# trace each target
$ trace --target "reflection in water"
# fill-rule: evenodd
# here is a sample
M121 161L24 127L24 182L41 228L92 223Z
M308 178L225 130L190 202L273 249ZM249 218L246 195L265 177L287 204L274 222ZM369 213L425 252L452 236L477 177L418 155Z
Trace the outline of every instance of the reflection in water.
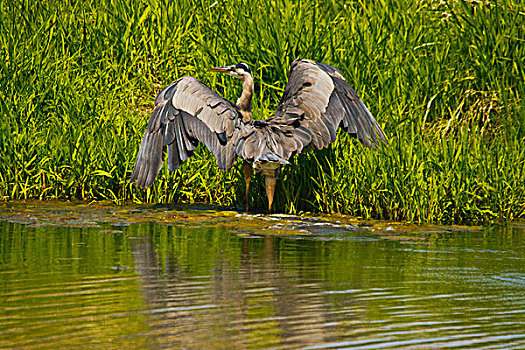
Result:
M0 221L0 349L26 349L90 347L119 348L144 348L146 341L144 334L147 329L142 312L143 298L138 292L138 280L132 271L120 271L113 267L132 263L132 259L125 247L126 238L121 235L99 234L97 230L91 229L41 227L32 229L20 224Z
M235 228L160 225L150 222L119 226L106 224L98 217L86 227L56 227L0 221L0 348L67 348L71 347L149 349L165 348L184 349L290 348L323 349L349 348L354 349L398 348L525 349L525 229L517 227L496 227L478 231L419 232L416 239L403 240L373 232L316 226L310 235L292 237L240 235Z
M189 346L200 348L205 344L211 348L224 348L249 347L260 348L290 345L301 347L329 340L334 334L323 326L328 323L326 312L328 294L318 293L323 289L318 280L303 278L306 269L316 269L315 265L310 267L304 266L294 270L279 266L278 258L280 253L275 237L266 237L259 240L243 239L239 243L238 259L232 260L219 254L212 264L205 267L206 274L192 275L189 263L182 257L189 252L171 251L162 262L157 258L155 244L151 244L151 237L143 237L131 245L135 261L135 268L141 277L150 315L148 323L159 346L173 348L181 348ZM168 235L168 239L181 240L176 233L174 238ZM206 233L196 232L197 235Z
M501 345L503 349L514 343L517 348L525 344L523 333L525 316L523 234L517 231L518 246L496 247L492 233L453 233L436 235L430 246L404 245L395 242L369 239L366 233L353 233L345 240L330 241L330 233L323 235L323 240L269 237L258 239L238 238L213 229L198 229L191 232L180 228L157 227L157 233L137 237L132 245L136 269L140 276L148 305L150 333L159 347L174 348L230 348L234 347L273 348L356 348L445 346L463 348ZM509 273L515 284L508 284Z

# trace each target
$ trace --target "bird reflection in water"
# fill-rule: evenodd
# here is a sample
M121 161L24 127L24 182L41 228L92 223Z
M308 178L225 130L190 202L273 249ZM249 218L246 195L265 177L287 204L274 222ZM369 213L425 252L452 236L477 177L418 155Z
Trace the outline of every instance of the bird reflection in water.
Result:
M307 267L290 269L282 267L278 238L268 236L260 239L238 238L235 245L239 255L237 259L216 257L211 267L183 265L185 260L174 256L192 254L187 247L174 254L169 254L159 262L158 248L148 236L138 237L132 247L136 270L140 277L146 305L150 313L148 320L150 328L151 341L160 347L179 348L243 348L253 346L260 348L268 347L293 348L328 342L337 337L336 329L322 326L331 322L328 305L328 295L321 293L323 287L301 274L308 274Z

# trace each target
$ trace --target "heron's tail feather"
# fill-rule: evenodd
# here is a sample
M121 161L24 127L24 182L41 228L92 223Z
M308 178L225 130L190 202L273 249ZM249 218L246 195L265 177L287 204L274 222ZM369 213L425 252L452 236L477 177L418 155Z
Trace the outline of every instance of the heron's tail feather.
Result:
M273 153L268 152L255 158L254 162L278 162L282 164L290 164L287 160L280 157Z

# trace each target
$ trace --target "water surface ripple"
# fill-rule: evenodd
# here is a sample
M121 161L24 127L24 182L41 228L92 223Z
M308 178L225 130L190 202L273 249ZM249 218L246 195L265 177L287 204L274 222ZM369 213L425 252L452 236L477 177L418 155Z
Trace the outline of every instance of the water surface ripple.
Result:
M397 349L525 349L525 231L523 227L507 225L473 230L437 227L411 229L391 223L335 223L313 218L271 217L271 225L263 225L265 218L231 215L232 221L207 211L197 213L200 221L164 208L59 208L42 208L4 207L0 214L0 349L90 348L99 349Z

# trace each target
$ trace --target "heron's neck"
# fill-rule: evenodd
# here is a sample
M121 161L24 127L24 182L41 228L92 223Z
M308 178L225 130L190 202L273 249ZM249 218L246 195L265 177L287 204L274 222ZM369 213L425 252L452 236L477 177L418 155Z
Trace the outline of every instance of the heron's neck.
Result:
M243 90L241 95L237 101L236 104L240 112L243 117L244 122L250 121L252 119L251 106L251 101L253 94L253 77L250 75L245 75L243 81Z

